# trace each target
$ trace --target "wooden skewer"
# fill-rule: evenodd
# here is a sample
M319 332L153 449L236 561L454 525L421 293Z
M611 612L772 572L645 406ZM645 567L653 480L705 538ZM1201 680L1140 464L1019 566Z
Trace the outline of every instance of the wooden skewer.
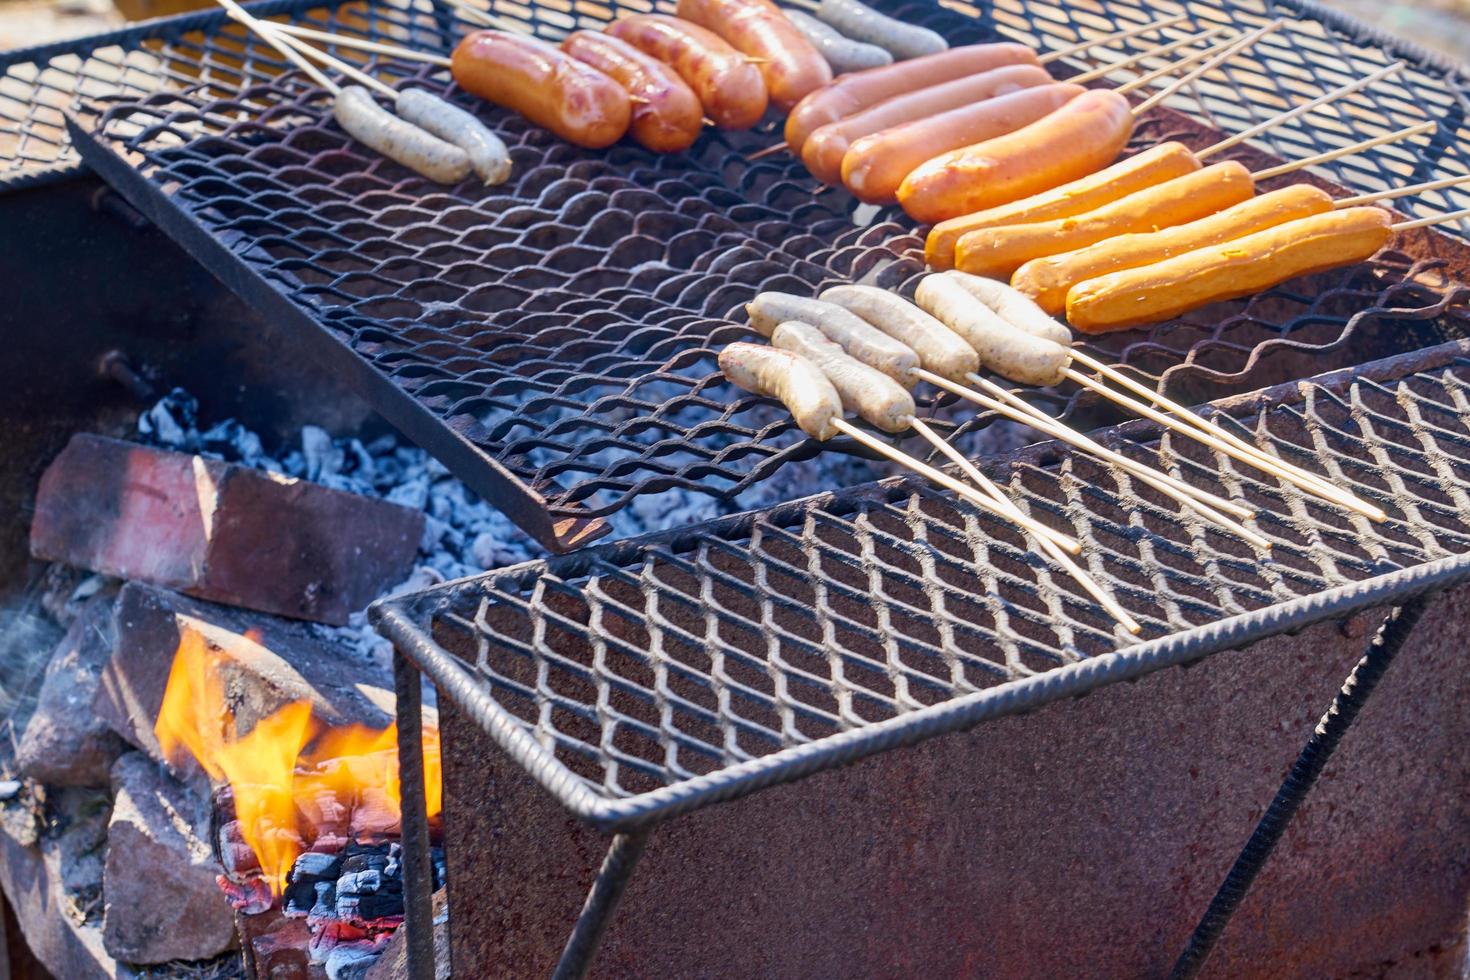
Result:
M915 472L961 496L990 513L1008 520L1012 519L1002 508L978 491L919 461L842 419L834 418L831 422L835 428L872 450L911 469ZM1105 590L1048 538L1036 538L1043 549L1055 549L1050 555L1069 572L1071 576L1130 633L1138 634L1142 626Z
M1256 172L1251 175L1253 180L1257 182L1350 155L1381 145L1394 142L1432 131L1437 128L1437 123L1430 121L1334 150L1321 153Z
M1233 135L1195 154L1198 159L1202 160L1222 150L1226 149L1330 102L1357 91L1383 78L1400 71L1404 66L1404 62L1397 62L1283 112L1265 121Z
M1040 64L1045 65L1055 61L1070 57L1097 46L1125 40L1157 30L1162 30L1180 23L1188 19L1188 15L1180 15L1156 21L1137 27L1101 36L1041 55L1038 60Z
M271 29L291 36L379 54L404 60L422 62L448 68L452 65L449 57L369 40L350 35L332 33L292 24L273 23Z
M1190 437L1246 465L1252 466L1295 485L1302 490L1379 522L1386 520L1387 515L1380 509L1343 490L1276 458L1252 449L1242 449L1208 424L1199 426L1187 424L1183 419L1169 415L1109 388L1098 381L1072 368L1066 371L1067 378L1165 427Z
M1173 63L1150 71L1126 83L1117 86L1115 90L1120 94L1126 95L1138 89L1145 87L1160 78L1170 75L1183 68L1203 59L1219 53L1234 45L1239 39L1240 35L1235 35L1222 42L1190 53Z
M228 11L231 18L251 29L263 40L320 86L334 96L341 94L341 86L334 82L292 48L285 43L283 38L269 31L262 23L233 0L217 0Z
M1391 230L1396 232L1430 226L1446 222L1470 217L1470 207L1438 216L1401 222L1391 226Z
M787 144L783 141L755 152L746 157L748 162L753 162L775 154L787 149Z
M1105 76L1119 69L1127 68L1147 59L1166 56L1179 49L1219 35L1228 29L1222 27L1216 27L1169 43L1151 48L1120 61L1103 65L1078 75L1069 77L1065 81L1072 84L1082 84Z
M1362 194L1340 199L1334 202L1335 209L1362 205L1384 200L1451 187L1470 182L1470 173L1452 177L1439 179L1371 193Z
M1184 87L1215 68L1240 52L1250 47L1262 38L1282 28L1286 22L1281 18L1262 27L1243 35L1218 54L1135 107L1133 111L1134 116L1138 117L1174 94Z
M397 90L340 59L334 57L308 44L303 40L280 33L278 39L291 46L308 58L313 58L322 64L334 69L346 77L377 92L391 100L396 100L399 94Z
M1271 542L1228 517L1221 511L1227 511L1244 519L1252 518L1253 512L1234 503L1197 488L1097 443L1089 437L1070 428L1006 390L977 375L971 375L968 380L997 396L991 397L922 370L921 377L938 387L1012 420L1036 429L1047 435L1068 443L1119 467L1166 496L1262 549L1270 550Z
M1017 523L1037 537L1049 540L1070 554L1081 554L1080 544L1073 539L1025 515L1014 502L977 467L921 419L909 417L909 425L922 437L953 462Z

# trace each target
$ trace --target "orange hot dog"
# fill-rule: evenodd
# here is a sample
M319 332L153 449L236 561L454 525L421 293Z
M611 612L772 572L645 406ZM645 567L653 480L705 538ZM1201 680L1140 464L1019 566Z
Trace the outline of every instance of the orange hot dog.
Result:
M1056 316L1064 311L1069 290L1076 284L1114 272L1145 266L1186 252L1230 241L1294 220L1333 210L1333 200L1327 193L1309 184L1294 184L1247 200L1210 216L1153 232L1125 234L1068 253L1030 260L1020 267L1011 278L1012 286L1034 299L1047 312Z
M708 115L721 128L736 130L753 127L765 113L769 99L765 83L760 71L725 41L711 31L675 17L652 14L626 17L608 26L606 32L671 67L695 92Z
M854 141L891 128L1025 89L1048 84L1053 80L1042 68L1034 65L1010 65L893 97L862 111L819 128L807 138L801 150L802 160L812 174L824 183L835 184L841 182L843 157Z
M992 43L965 46L892 64L843 75L805 97L789 114L784 131L785 140L793 153L800 154L806 140L818 128L845 118L895 96L1012 64L1040 65L1037 54L1025 45L1013 43Z
M889 204L896 202L898 189L908 174L928 160L953 149L993 139L1037 122L1088 91L1080 86L1063 83L1053 83L1016 92L912 122L862 138L853 143L844 156L841 171L842 183L857 197L866 203Z
M1029 223L1073 216L1093 210L1140 190L1199 169L1201 163L1183 143L1167 142L1147 149L1102 170L1045 192L982 211L942 221L933 227L926 238L926 259L932 268L943 270L954 266L956 242L965 234L984 228Z
M1210 303L1246 296L1294 278L1367 259L1393 239L1392 217L1386 210L1373 207L1355 207L1302 218L1228 242L1184 253L1154 264L1104 275L1072 286L1067 299L1067 315L1074 329L1097 334L1165 320Z
M898 192L899 202L910 216L921 222L935 222L1015 201L1098 171L1114 161L1132 133L1133 119L1127 98L1109 90L1089 90L1047 117L1010 134L943 154L919 167L906 177Z
M455 47L451 59L451 72L457 84L468 92L513 111L571 143L588 148L603 148L617 141L628 129L632 107L626 91L614 80L543 41L489 29L470 33Z
M1030 260L1080 249L1117 235L1153 231L1202 218L1251 198L1255 188L1249 171L1237 161L1225 161L1146 189L1085 214L1051 221L983 229L961 236L956 248L956 267L962 271L992 278L1005 279Z
M630 96L636 96L642 101L632 104L630 134L641 144L657 152L676 152L689 148L703 129L703 107L695 93L672 68L613 36L600 32L576 31L561 42L561 49L575 59L591 66L617 81Z
M771 0L678 0L676 9L678 16L714 32L743 54L764 60L759 66L772 102L781 110L789 110L805 96L832 81L831 69L824 57Z

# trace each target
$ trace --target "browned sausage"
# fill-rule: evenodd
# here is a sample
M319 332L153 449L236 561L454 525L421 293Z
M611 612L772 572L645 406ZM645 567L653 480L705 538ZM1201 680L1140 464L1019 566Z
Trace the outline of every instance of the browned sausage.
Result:
M845 118L821 127L810 135L801 149L802 160L814 176L826 184L840 183L843 156L854 141L890 128L1021 90L1050 83L1052 78L1042 68L1032 65L1010 65L893 97Z
M671 67L615 37L600 32L576 31L563 40L561 47L564 52L613 78L632 96L640 100L632 105L630 132L636 141L657 152L676 152L689 148L703 129L703 108L696 94Z
M955 109L861 138L852 144L842 161L842 183L865 203L894 204L900 185L913 170L942 153L1008 134L1044 118L1087 91L1080 86L1064 83L1052 83Z
M1025 45L1014 43L992 43L964 46L898 63L844 75L807 96L790 112L784 130L784 137L791 152L799 154L810 135L817 129L873 106L891 97L1012 64L1040 65L1036 53Z
M897 196L906 213L920 222L934 222L1000 205L1052 188L1098 170L1113 162L1131 135L1134 121L1127 98L1111 90L1089 90L1047 117L1004 136L946 153L920 166L905 178Z
M545 42L503 32L485 30L467 35L453 50L450 69L457 84L466 91L515 112L573 144L590 148L603 148L619 140L628 129L632 106L627 93L616 81Z
M679 16L716 33L740 52L757 60L772 103L787 112L803 97L832 81L830 66L820 52L771 0L678 0L676 9Z
M765 113L769 99L767 88L759 69L715 33L695 24L665 15L647 14L623 18L610 25L606 32L673 68L695 92L708 115L719 126L726 129L746 129L755 125Z

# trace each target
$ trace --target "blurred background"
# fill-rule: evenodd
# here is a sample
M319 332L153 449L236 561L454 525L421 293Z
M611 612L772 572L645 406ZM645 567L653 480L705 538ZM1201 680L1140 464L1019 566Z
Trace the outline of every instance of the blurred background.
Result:
M208 5L208 0L0 0L0 49L31 46L113 28L128 21L160 16ZM1380 0L1326 0L1328 4L1389 31L1445 53L1470 65L1470 0L1408 0L1386 4Z

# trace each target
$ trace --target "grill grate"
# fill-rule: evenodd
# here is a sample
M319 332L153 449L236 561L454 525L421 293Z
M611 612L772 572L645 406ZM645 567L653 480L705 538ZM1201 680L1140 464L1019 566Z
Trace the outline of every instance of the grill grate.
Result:
M1244 438L1325 474L1387 510L1391 518L1380 526L1326 507L1251 470L1138 423L1114 432L1122 452L1156 461L1191 484L1223 487L1260 509L1254 526L1275 544L1270 559L1163 506L1138 487L1074 454L1042 466L1032 450L1011 461L1005 482L1024 510L1080 539L1090 569L1144 625L1144 636L1113 658L1121 636L1077 587L1030 553L1011 529L912 479L892 480L630 542L601 546L384 602L372 610L381 629L569 808L609 830L631 826L898 744L977 722L981 705L995 713L1026 709L1143 668L1181 662L1395 598L1382 577L1470 554L1470 344L1463 340L1237 401L1219 419ZM1344 603L1332 591L1367 583Z
M773 139L773 123L749 134L708 133L690 154L662 158L628 145L600 153L577 150L500 111L474 106L511 146L518 176L506 188L438 188L352 144L328 119L326 99L236 26L199 16L205 30L142 45L174 84L79 99L77 132L89 163L258 307L307 331L333 365L357 378L380 411L550 547L566 550L605 532L610 519L639 499L656 514L659 494L676 489L710 495L731 511L749 505L778 468L811 459L819 450L766 402L738 393L715 374L714 352L745 333L730 316L759 289L809 290L853 279L910 290L920 269L918 239L900 212L862 207L840 190L819 193L794 159L745 160ZM1444 256L1470 267L1443 236L1425 235L1412 253L1324 276L1154 330L1110 337L1091 348L1164 382L1177 397L1200 401L1433 343L1458 333L1443 316ZM1290 7L1110 3L1106 17L1036 3L1000 5L979 18L913 1L887 5L892 13L939 29L958 44L1008 34L1051 47L1188 9L1200 26L1226 20L1247 28L1281 12L1292 24L1234 65L1225 82L1204 84L1178 103L1232 128L1386 63L1390 54ZM1385 147L1332 166L1339 181L1363 189L1467 170L1458 131L1469 104L1462 79L1423 59L1344 108L1340 125L1314 118L1273 138L1293 155L1340 146L1434 116L1443 122L1428 144ZM361 33L443 51L464 28L429 10L369 2L335 8L277 7L317 27L349 23ZM548 37L642 6L547 5L505 8ZM1136 145L1170 136L1211 143L1215 131L1167 110L1141 125ZM1065 389L1043 396L1052 411L1090 425L1117 420L1104 409ZM1437 213L1470 199L1450 190L1404 204L1408 213ZM416 66L402 71L416 83L447 93L442 77ZM968 421L966 432L982 431L994 418L984 414Z

